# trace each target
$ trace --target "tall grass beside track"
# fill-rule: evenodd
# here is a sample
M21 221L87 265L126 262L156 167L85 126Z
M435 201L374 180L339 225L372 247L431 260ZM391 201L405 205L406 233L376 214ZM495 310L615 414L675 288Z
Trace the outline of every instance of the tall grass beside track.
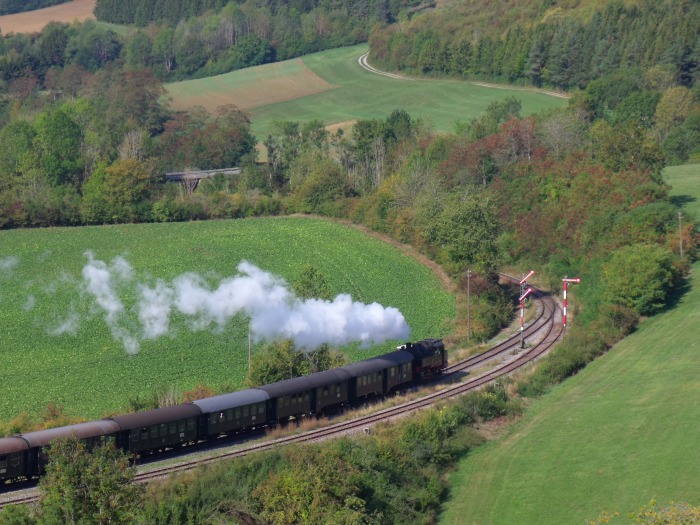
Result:
M136 281L153 286L158 278L167 282L186 272L199 273L213 289L225 278L236 275L238 262L245 259L265 270L293 282L305 264L314 264L327 278L334 294L349 292L356 301L400 308L416 338L439 336L446 330L445 321L454 318L454 299L430 270L392 246L349 227L322 220L303 218L273 218L226 221L0 231L0 419L8 419L25 410L31 413L41 412L48 402L62 404L71 415L96 418L108 411L124 411L130 398L145 396L161 388L189 389L198 384L239 388L247 370L247 320L237 317L222 330L190 331L187 320L173 315L170 335L153 340L143 340L138 355L128 355L120 342L113 340L102 311L96 308L94 300L78 291L82 268L88 261L84 253L91 249L95 258L108 262L121 255L133 266ZM124 288L121 295L126 307L125 327L135 328L135 286ZM349 347L353 361L392 350L396 342L365 349ZM73 311L80 320L74 335L49 335L70 317Z
M644 321L636 332L622 341L609 352L532 404L523 419L511 427L503 437L487 445L461 461L451 480L451 494L441 519L443 524L538 524L583 524L596 518L604 510L621 512L623 516L654 499L663 504L678 500L700 506L700 402L700 336L700 263L695 263L689 289L666 312ZM685 212L700 216L700 165L669 168L666 173L676 200L683 203Z

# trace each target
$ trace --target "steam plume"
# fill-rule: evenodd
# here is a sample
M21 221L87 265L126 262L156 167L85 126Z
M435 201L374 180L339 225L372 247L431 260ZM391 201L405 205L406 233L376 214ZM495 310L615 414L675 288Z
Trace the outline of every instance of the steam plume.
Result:
M125 308L117 292L116 283L131 281L134 271L125 259L115 258L110 265L95 259L91 253L85 253L89 260L82 273L86 290L103 312L114 337L122 342L129 352L138 352L139 338L153 339L169 334L171 314L178 313L184 316L193 330L222 329L235 315L244 314L250 318L251 331L256 340L292 339L298 348L313 349L324 343L339 345L355 342L367 345L393 339L407 339L410 329L398 309L373 303L369 305L353 301L349 294L341 294L331 301L315 299L301 300L291 292L285 281L245 261L238 264L238 275L223 280L215 287L209 287L202 277L193 273L182 274L169 282L158 280L155 285L137 284L138 302L135 308L140 326L139 337L123 327Z

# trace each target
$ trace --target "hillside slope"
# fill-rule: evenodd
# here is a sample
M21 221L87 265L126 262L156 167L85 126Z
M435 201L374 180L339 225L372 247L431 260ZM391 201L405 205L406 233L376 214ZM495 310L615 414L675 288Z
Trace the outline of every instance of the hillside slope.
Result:
M642 323L638 330L576 376L533 404L524 418L503 437L463 460L452 480L452 494L442 516L442 524L580 524L596 518L603 510L626 512L636 510L653 498L665 505L672 500L700 504L700 454L697 449L700 421L698 359L700 355L697 327L700 322L700 263L695 263L689 289L664 313ZM686 212L700 212L700 165L667 170L671 185L678 176L677 201L685 203Z

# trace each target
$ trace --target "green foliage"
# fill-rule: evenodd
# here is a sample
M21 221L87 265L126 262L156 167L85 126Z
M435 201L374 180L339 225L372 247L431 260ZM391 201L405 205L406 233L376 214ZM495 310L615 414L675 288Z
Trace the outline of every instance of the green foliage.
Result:
M627 516L629 524L650 525L691 525L700 522L700 508L687 503L671 503L664 507L659 507L656 501L652 500L637 511L628 513ZM588 522L588 525L599 525L613 521L620 522L615 518L621 515L618 511L612 513L605 511L596 520Z
M288 340L277 342L267 343L264 348L253 356L250 369L244 383L249 387L254 387L330 369L347 364L347 357L343 354L325 344L316 349L308 351L297 349L292 341Z
M27 505L10 505L5 507L0 515L0 525L33 525L37 524L33 510Z
M67 0L5 0L0 7L0 15L3 15L22 12L35 10L66 2Z
M311 264L307 264L302 269L297 279L293 281L292 288L297 297L304 299L318 299L329 300L333 299L333 294L329 283L327 279L319 269Z
M673 264L674 258L670 251L657 245L639 244L621 248L613 252L609 261L604 268L605 293L604 298L611 303L628 307L643 315L653 314L664 307L669 293L678 278L678 272Z
M135 469L129 466L129 459L111 443L102 444L88 451L84 443L75 437L53 443L48 453L48 463L45 476L41 478L39 486L41 497L39 513L39 523L47 525L125 523L132 523L139 512L140 502L141 486L132 483Z
M82 168L82 159L80 155L80 149L82 137L82 132L78 124L65 112L61 110L57 110L46 113L42 113L38 118L35 125L36 129L35 145L40 167L52 184L59 185L70 183L75 184Z
M498 253L496 243L499 227L495 197L489 190L482 190L477 187L471 187L458 192L438 195L431 199L427 197L421 202L417 220L436 247L444 251L447 257L442 262L451 263L460 269L470 266L488 271L496 267L498 262Z
M296 210L305 213L317 213L331 216L335 215L336 203L346 197L350 196L352 192L347 178L339 165L329 159L314 162L310 172L293 192L293 198L292 202Z
M696 81L697 26L698 6L690 0L679 2L667 0L662 3L643 1L624 4L617 2L564 2L548 8L536 1L520 2L516 7L509 4L489 4L488 8L473 0L467 0L446 9L438 9L405 23L376 27L370 36L370 45L373 62L390 69L398 69L419 74L497 79L508 83L525 83L537 86L547 85L565 89L589 87L596 113L600 116L613 109L638 88L644 77L632 68L656 66L657 70L651 79L657 85L664 85L669 72L672 79L688 87ZM615 73L620 67L630 70ZM593 84L606 75L606 80Z
M312 447L299 448L291 451L290 458L291 465L271 474L265 483L257 487L252 494L260 507L259 517L263 522L278 525L301 523L317 524L334 523L344 524L361 523L368 523L364 502L360 497L360 489L357 485L357 469L344 458L340 452L330 447Z

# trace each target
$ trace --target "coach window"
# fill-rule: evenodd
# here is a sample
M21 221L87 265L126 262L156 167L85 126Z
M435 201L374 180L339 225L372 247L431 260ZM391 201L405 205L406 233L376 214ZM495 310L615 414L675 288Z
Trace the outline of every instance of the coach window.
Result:
M247 405L243 407L243 417L245 418L249 416L249 408Z
M177 424L173 422L169 424L169 434L175 434L177 430L176 425Z
M7 456L0 456L0 468L6 468L7 466Z
M150 437L152 438L156 438L158 435L158 428L155 424L154 426L150 427Z
M193 419L188 419L186 422L188 432L194 430L195 426L195 420Z
M167 436L167 425L165 424L160 424L160 436L162 437Z
M264 414L265 408L264 403L260 403L259 405L258 412L260 415Z

